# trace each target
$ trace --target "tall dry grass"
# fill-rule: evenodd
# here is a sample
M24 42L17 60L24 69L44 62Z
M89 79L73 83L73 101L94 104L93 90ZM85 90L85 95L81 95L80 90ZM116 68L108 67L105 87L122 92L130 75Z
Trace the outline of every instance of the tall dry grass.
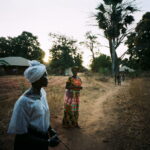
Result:
M0 77L0 149L5 150L9 150L13 149L13 136L9 136L7 133L8 126L12 113L14 105L17 99L31 86L26 79L22 76L2 76L4 77ZM51 112L52 115L56 116L60 110L63 110L63 104L64 84L66 80L66 77L49 77L49 84L47 88L45 88L47 92L47 96L49 105ZM8 143L10 144L5 144Z
M131 82L129 91L131 96L135 98L143 96L143 94L145 91L145 89L146 83L144 79L139 78L137 79L131 81Z
M47 96L49 107L50 107L51 115L58 116L56 115L60 114L60 110L62 113L63 107L63 102L64 92L64 88L59 87L61 86L58 86L54 87L49 87L47 90Z
M150 82L150 78L139 78L131 81L130 80L130 85L129 89L124 89L124 91L120 92L120 95L118 95L115 101L115 106L114 110L118 117L116 124L108 129L110 133L110 138L112 141L112 150L149 150L150 148L150 125L149 127L150 121L150 114L149 116L150 108Z
M131 101L128 107L129 107L130 115L130 126L128 129L128 134L134 142L134 145L132 142L131 146L132 145L134 149L143 149L145 150L150 149L150 125L149 127L150 121L150 115L148 115L150 111L150 78L140 78L132 81L131 84L129 91L131 97Z
M23 76L2 76L4 77L0 77L0 149L5 150L12 150L13 148L13 137L8 135L7 132L8 126L12 112L14 105L16 101L23 92L30 87L30 84L25 80ZM52 118L53 117L57 117L59 115L63 116L64 95L65 91L65 81L66 83L68 77L62 76L49 76L49 83L47 88L45 88L47 94L47 98L51 113ZM83 82L83 89L81 93L81 105L86 105L84 104L88 102L93 103L95 99L99 97L99 94L103 93L108 89L106 88L110 87L109 82L101 83L101 82L97 80L100 76L91 74L89 75L79 74Z

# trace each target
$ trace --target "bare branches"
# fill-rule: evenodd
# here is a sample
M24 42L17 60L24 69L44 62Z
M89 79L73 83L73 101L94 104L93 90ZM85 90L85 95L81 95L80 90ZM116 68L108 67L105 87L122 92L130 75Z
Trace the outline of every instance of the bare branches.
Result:
M133 28L130 29L126 32L128 33L123 34L119 37L117 38L115 47L117 50L117 48L123 41L126 36L127 38L127 34L128 35L135 29Z

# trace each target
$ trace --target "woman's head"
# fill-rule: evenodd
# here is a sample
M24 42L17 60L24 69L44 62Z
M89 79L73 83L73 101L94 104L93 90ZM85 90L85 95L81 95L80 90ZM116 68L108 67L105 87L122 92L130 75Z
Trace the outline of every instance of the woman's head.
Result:
M48 76L46 71L41 78L33 83L32 82L32 86L39 88L43 87L47 87L48 83Z
M44 65L39 62L35 60L31 61L29 61L30 66L25 70L24 75L32 85L33 85L33 84L38 86L39 87L43 87L47 86L48 82L47 75L47 73L45 65Z
M71 67L73 68L71 69L74 76L76 76L79 70L80 69L76 66L73 66L75 67Z

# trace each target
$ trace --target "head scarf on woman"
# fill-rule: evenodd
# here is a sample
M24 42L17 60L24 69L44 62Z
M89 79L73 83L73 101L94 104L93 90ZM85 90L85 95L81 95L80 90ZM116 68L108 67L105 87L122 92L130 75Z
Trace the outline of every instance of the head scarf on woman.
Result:
M39 80L43 75L46 71L46 69L45 65L44 65L39 62L35 60L31 60L33 61L29 61L29 65L31 65L25 70L24 74L25 78L30 82L33 83Z

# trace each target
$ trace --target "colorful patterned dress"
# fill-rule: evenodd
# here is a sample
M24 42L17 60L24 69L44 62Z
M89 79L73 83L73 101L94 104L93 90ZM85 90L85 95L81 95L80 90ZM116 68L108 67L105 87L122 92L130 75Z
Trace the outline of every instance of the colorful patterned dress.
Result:
M69 77L68 81L66 83L66 91L64 101L64 111L63 126L66 127L78 127L79 108L79 102L80 90L82 89L81 85L82 83L81 79L77 76L78 77ZM71 88L68 88L69 87Z

